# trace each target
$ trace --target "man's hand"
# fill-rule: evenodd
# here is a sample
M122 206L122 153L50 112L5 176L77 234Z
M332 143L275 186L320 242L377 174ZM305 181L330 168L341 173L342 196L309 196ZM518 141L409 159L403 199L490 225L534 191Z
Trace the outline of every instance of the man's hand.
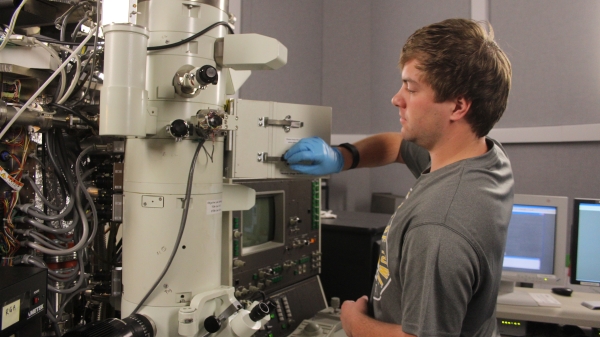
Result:
M342 326L348 337L353 337L353 324L360 322L363 318L368 317L368 296L364 296L355 301L345 301L341 308L341 318Z
M327 175L333 173L337 173L341 171L344 165L344 159L339 149L330 147L325 141L317 137L304 138L294 145L284 154L284 158L293 170L306 174L315 175Z
M417 337L413 335L404 333L400 325L378 321L368 316L368 296L364 296L355 301L345 301L342 306L341 311L341 320L343 329L348 337L379 337L383 336L390 337Z

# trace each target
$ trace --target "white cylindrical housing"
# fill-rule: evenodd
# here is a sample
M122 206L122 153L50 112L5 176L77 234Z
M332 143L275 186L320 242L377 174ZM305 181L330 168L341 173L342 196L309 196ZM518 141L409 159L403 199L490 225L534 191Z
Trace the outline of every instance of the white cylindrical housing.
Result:
M198 322L194 320L194 316L197 309L189 307L184 307L179 310L178 321L179 319L178 334L182 336L193 336L199 332L199 326Z
M257 331L261 328L260 322L255 322L251 320L249 316L249 312L245 310L240 310L236 316L230 321L231 330L235 333L236 336L241 337L249 337L253 335Z
M146 136L146 118L147 114L146 103L148 95L146 89L146 53L149 35L146 28L130 24L111 24L103 27L105 39L104 72L104 79L100 104L100 135L137 136Z

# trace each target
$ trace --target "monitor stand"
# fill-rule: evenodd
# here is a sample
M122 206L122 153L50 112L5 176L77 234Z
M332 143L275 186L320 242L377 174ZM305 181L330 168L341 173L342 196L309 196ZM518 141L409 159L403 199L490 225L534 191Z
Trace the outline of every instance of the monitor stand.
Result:
M515 291L515 282L507 281L501 281L499 292L497 299L497 304L511 305L520 306L529 306L536 307L540 305L526 292L524 291Z

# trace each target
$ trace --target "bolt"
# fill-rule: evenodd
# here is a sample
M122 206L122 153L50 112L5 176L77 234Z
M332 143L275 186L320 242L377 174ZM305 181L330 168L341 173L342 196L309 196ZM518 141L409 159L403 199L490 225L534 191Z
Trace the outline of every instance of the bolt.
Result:
M168 284L164 284L163 286L166 290L168 288Z
M147 206L147 203L145 202L144 201L143 206Z

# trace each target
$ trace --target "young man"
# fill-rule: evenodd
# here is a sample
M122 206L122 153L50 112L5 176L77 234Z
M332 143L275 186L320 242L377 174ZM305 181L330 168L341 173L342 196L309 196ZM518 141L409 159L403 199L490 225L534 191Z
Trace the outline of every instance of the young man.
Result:
M347 301L343 304L341 320L347 335L352 337L375 336L493 336L496 328L495 308L501 272L507 227L510 219L513 197L513 178L509 160L500 144L486 136L505 111L511 80L511 66L505 54L478 23L463 19L450 19L418 29L404 45L400 59L403 86L391 101L399 109L401 132L378 134L351 145L346 143L332 149L319 138L303 139L286 153L285 158L294 170L311 174L329 174L356 167L374 167L396 162L405 163L418 180L390 220L383 235L379 263L370 300L365 296L355 301ZM368 316L369 308L373 311L374 317Z

